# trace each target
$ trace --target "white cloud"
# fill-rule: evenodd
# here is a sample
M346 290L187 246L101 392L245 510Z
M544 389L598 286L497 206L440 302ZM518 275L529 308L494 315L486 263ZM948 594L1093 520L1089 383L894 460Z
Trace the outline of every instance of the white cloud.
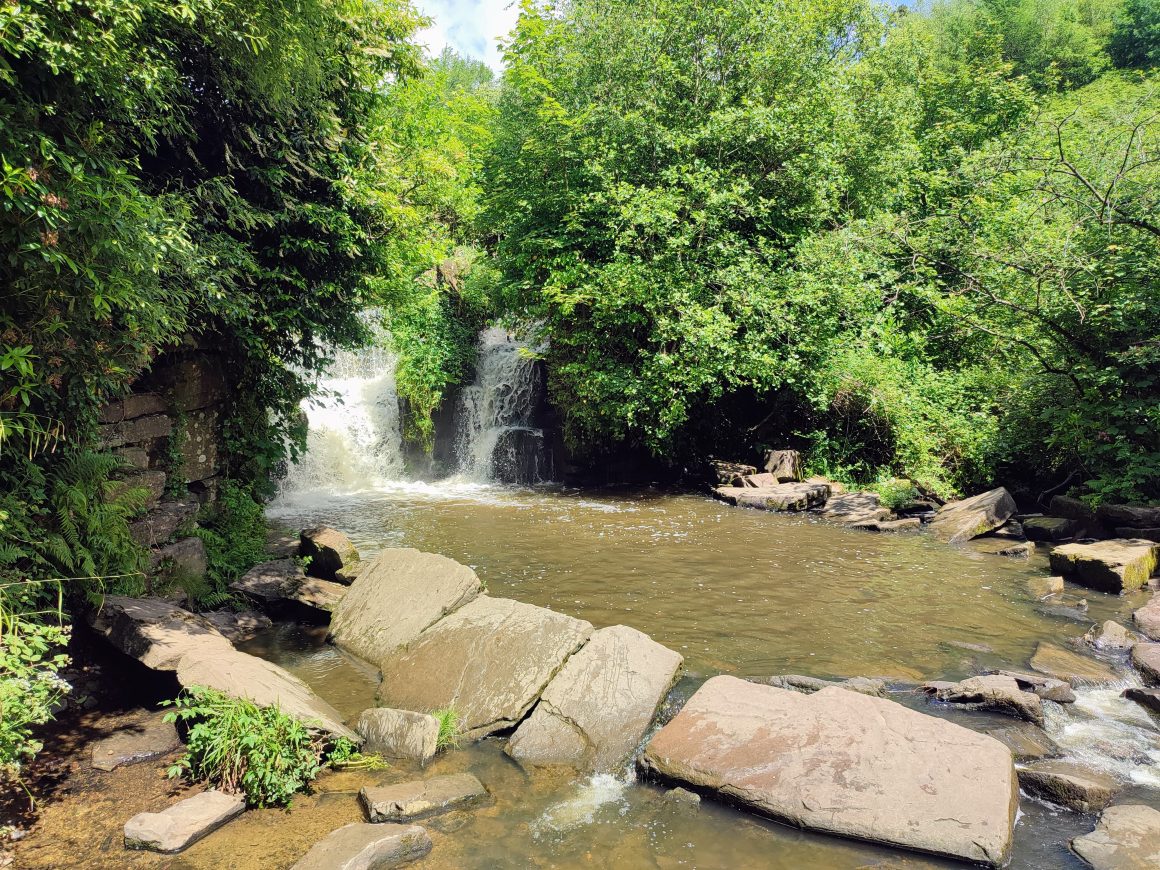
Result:
M426 45L432 55L437 55L448 45L463 56L481 59L497 71L503 67L496 40L510 31L518 18L518 0L416 0L416 6L426 15L434 20L434 25L420 32L419 41Z

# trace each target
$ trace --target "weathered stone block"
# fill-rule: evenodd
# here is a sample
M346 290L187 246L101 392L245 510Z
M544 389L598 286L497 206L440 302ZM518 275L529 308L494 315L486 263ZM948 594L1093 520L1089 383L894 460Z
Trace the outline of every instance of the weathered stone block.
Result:
M1030 541L1053 542L1073 537L1076 529L1077 524L1075 520L1063 517L1040 516L1042 517L1028 517L1022 523L1024 534Z
M355 727L364 740L363 748L364 752L377 753L393 758L415 759L425 763L436 755L440 723L434 716L423 713L385 708L373 708L361 712Z
M1138 589L1146 583L1156 569L1160 545L1142 539L1114 539L1087 544L1075 543L1055 547L1050 554L1051 570L1072 581L1105 592L1120 593Z
M1057 760L1049 760L1034 763L1018 769L1019 783L1024 790L1032 795L1079 812L1096 812L1107 806L1120 788L1119 782L1113 777L1072 762Z
M99 422L105 424L119 423L149 415L163 414L167 410L164 398L156 393L142 393L128 396L123 399L111 402L100 409L99 416Z
M933 532L941 538L951 543L959 543L985 534L1000 527L1016 513L1015 501L1004 487L1000 487L960 501L948 503L938 510L930 525Z
M1095 831L1073 839L1071 843L1072 850L1096 870L1140 870L1160 866L1160 811L1141 805L1123 804L1104 809Z
M113 448L129 445L143 444L170 436L173 431L173 423L171 417L161 414L157 414L117 423L100 425L98 432L102 447Z
M488 794L481 782L471 774L461 773L379 787L365 787L360 792L360 798L370 822L398 822L429 816L487 800Z
M382 870L415 861L427 855L432 850L432 843L425 829L414 825L352 823L339 828L314 845L308 853L293 866L290 870Z
M338 580L341 572L360 562L358 550L346 535L340 531L327 527L312 528L301 531L299 555L310 560L306 572L313 576L329 580Z
M147 850L165 853L180 852L198 840L217 829L244 811L245 803L243 798L216 791L206 791L184 800L159 813L141 813L129 820L124 827L125 848Z

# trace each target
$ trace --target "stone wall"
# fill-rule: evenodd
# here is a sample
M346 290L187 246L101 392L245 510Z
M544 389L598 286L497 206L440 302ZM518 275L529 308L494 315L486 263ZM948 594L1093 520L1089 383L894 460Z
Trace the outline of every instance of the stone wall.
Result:
M154 565L165 559L176 559L201 545L191 546L189 538L172 543L173 539L192 527L201 506L215 499L222 469L220 426L228 386L220 361L213 353L191 348L159 359L148 374L139 381L133 394L105 406L100 413L100 443L124 461L128 469L120 474L125 486L146 488L151 495L145 514L131 523L132 536L139 544L154 549ZM198 558L195 553L192 566L196 569Z

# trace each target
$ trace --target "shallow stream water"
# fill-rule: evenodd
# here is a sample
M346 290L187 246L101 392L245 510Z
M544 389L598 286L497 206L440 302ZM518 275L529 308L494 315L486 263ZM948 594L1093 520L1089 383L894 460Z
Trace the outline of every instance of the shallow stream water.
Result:
M940 543L925 534L875 534L842 528L810 515L782 515L732 508L703 496L652 491L578 492L556 489L520 490L453 481L439 485L401 484L349 495L288 496L271 508L271 519L292 526L325 523L347 531L366 557L382 546L409 546L450 556L475 568L492 595L516 598L586 619L598 627L622 623L636 627L685 656L686 673L665 706L669 716L707 677L721 673L749 676L798 673L822 677L877 676L892 682L894 700L980 728L1008 724L1009 719L951 712L909 691L919 680L960 678L1000 666L1024 669L1039 640L1065 643L1106 618L1124 619L1143 598L1109 596L1069 587L1064 602L1040 602L1027 583L1047 573L1042 553L1021 561ZM502 737L441 756L423 775L467 769L477 774L495 796L491 807L429 823L437 842L424 867L825 868L962 866L913 854L804 833L705 800L697 810L675 805L656 787L636 782L630 770L592 778L524 771L502 754ZM1114 690L1081 689L1077 705L1052 706L1047 730L1071 753L1120 777L1127 786L1121 800L1160 805L1160 730L1149 716ZM325 628L281 625L246 645L248 651L277 661L302 677L346 716L373 704L375 673L325 643ZM1023 797L1012 867L1040 869L1083 866L1066 849L1067 840L1094 827L1094 818L1060 810ZM226 849L231 836L254 836L237 822L213 837ZM365 777L396 782L411 772L397 768ZM295 831L272 828L264 836L295 838Z

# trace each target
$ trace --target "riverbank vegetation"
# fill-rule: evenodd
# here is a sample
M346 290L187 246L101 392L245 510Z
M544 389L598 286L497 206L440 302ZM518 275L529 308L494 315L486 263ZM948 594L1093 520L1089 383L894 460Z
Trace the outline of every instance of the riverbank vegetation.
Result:
M101 445L100 408L133 390L158 359L181 348L211 347L222 357L227 399L220 427L223 502L204 521L210 580L196 597L220 602L230 581L261 555L261 501L305 442L300 408L335 351L367 344L385 326L395 351L406 438L430 449L434 414L471 375L477 331L495 319L532 337L546 359L550 395L574 454L593 463L618 450L646 451L675 467L760 446L801 448L813 472L890 489L898 477L945 498L999 479L1024 494L1070 491L1091 500L1160 500L1160 153L1160 7L1155 0L943 0L913 8L862 0L727 3L657 0L649 9L611 0L527 1L504 47L504 74L451 54L425 59L415 36L424 19L404 0L295 0L237 4L223 0L30 0L0 9L0 563L0 584L35 582L17 599L30 615L46 610L36 582L61 577L64 607L77 610L107 591L140 592L148 560L127 526L145 503Z

